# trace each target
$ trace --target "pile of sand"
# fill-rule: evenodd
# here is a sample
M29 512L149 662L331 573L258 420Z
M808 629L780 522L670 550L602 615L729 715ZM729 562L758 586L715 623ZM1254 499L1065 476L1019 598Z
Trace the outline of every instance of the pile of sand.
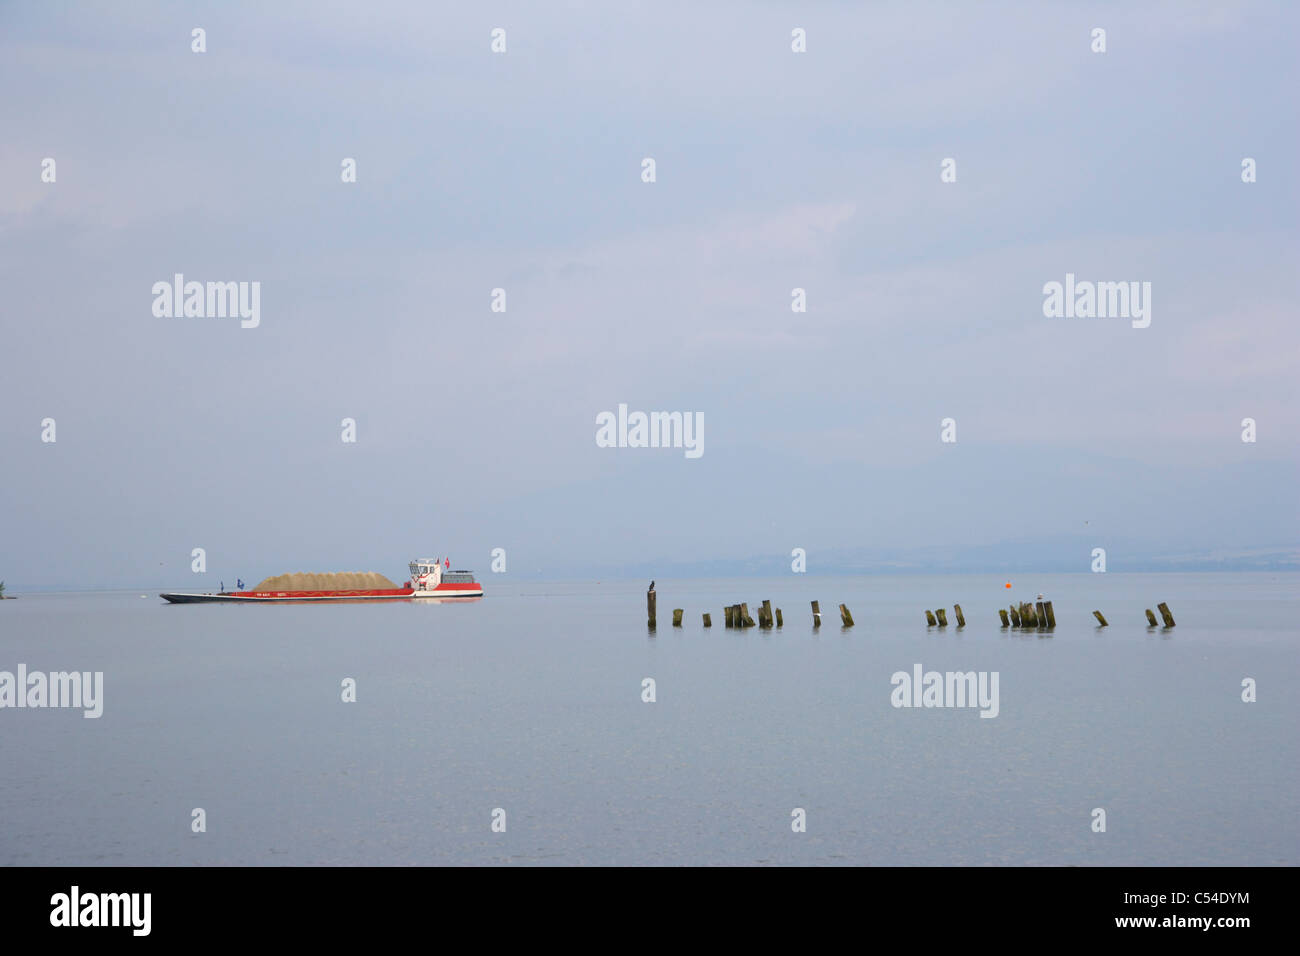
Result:
M398 586L384 575L372 572L348 572L346 573L301 573L285 574L266 578L251 590L258 591L298 591L396 589Z

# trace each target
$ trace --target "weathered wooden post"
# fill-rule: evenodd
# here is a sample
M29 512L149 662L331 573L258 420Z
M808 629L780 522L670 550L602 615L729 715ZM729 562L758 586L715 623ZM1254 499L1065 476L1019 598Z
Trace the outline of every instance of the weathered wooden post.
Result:
M937 621L933 613L928 609L924 611L926 618L928 627L932 627L937 626Z
M711 617L710 613L706 612L703 615L703 626L706 628L711 628Z
M760 612L760 623L763 628L768 629L772 628L773 622L770 600L763 600Z
M1163 602L1157 605L1166 627L1171 628L1175 626L1175 622L1167 603Z
M845 627L852 627L854 623L851 613L844 603L839 606L842 619L842 625Z
M999 609L998 613L999 613L1002 628L1006 628L1010 626L1010 622L1007 610L1003 609Z
M1035 605L1035 616L1037 625L1041 628L1046 627L1046 616L1044 602L1038 601Z
M1018 610L1015 606L1010 606L1010 616L1014 627L1019 628L1022 626L1022 620Z
M1099 623L1099 626L1104 627L1108 626L1108 623L1102 613L1098 610L1094 610L1093 613Z
M940 627L947 627L946 609L942 608L938 608L935 612Z
M656 626L656 600L657 596L655 591L652 589L647 592L647 601L648 627L653 630Z
M958 628L964 628L965 624L965 619L959 604L954 604L954 610Z
M820 602L814 599L811 603L813 618L813 624L814 628L819 628L821 625L821 613L819 603Z
M741 614L742 626L747 628L755 626L755 622L749 614L747 602L742 602L740 606L741 610Z
M776 624L777 628L783 628L783 620L782 611L780 608L776 608L775 611L776 620Z
M1053 606L1051 601L1047 601L1044 605L1048 629L1054 629L1056 625L1054 614Z
M1155 616L1151 609L1145 609L1145 614L1149 623L1149 626L1153 627L1157 626L1157 621Z
M673 627L682 627L682 621L683 609L673 609Z

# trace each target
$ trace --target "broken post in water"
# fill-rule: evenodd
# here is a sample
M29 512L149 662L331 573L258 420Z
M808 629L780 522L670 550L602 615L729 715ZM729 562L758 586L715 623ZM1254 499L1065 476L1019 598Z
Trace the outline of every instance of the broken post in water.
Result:
M959 604L954 604L954 610L958 628L964 628L965 624L965 619Z
M1054 629L1056 624L1052 602L1048 601L1044 603L1044 608L1046 615L1047 625L1049 629Z
M1102 613L1098 610L1094 610L1093 613L1099 623L1099 626L1104 627L1108 626L1108 623Z
M851 613L844 603L839 606L842 619L842 625L845 627L852 627L854 623Z
M651 588L647 593L647 603L648 625L649 629L655 629L656 625L656 592Z
M673 627L681 627L682 623L683 609L673 609Z
M1043 602L1039 601L1035 603L1035 610L1036 620L1040 628L1043 628L1047 626L1045 608Z
M710 613L706 612L703 615L703 625L706 629L711 627L711 617Z
M1018 610L1015 606L1010 606L1010 615L1014 627L1019 628L1022 626L1022 620Z
M1167 603L1161 602L1157 607L1163 619L1164 624L1167 628L1171 628L1175 626L1175 622Z
M783 628L783 622L782 609L776 607L775 612L776 620L776 624L777 628Z
M814 628L819 628L821 625L821 615L819 601L813 600L811 604L813 616L813 624Z
M1145 614L1148 620L1149 626L1153 627L1157 626L1157 621L1154 614L1151 609L1145 609Z
M749 613L747 602L743 602L740 606L741 620L742 626L746 628L753 627L756 625Z
M761 627L768 629L772 628L773 622L770 600L764 600L761 605L760 618Z
M932 627L937 626L937 621L933 613L928 609L924 611L926 618L928 627Z
M942 608L938 608L935 612L940 627L947 627L946 609Z
M1010 626L1010 622L1007 610L1003 609L999 609L998 613L999 613L1002 628L1006 628Z

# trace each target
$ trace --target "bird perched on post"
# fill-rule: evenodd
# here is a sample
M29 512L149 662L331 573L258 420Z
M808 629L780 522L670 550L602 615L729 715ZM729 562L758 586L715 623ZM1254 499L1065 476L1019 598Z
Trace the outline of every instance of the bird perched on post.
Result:
M653 579L650 583L648 590L650 591L654 591L655 589L655 582Z

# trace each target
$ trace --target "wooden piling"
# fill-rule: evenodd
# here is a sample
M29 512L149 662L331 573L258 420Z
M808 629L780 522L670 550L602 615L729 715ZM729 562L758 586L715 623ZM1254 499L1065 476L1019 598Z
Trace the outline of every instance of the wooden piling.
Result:
M938 608L935 612L940 627L947 627L946 609L942 608Z
M683 609L677 608L679 609L673 609L673 627L681 627L682 623Z
M1154 614L1151 609L1146 609L1145 612L1150 627L1155 627L1158 623Z
M813 618L813 624L814 628L819 628L821 625L821 613L819 603L820 602L814 599L811 603Z
M1038 627L1043 628L1047 626L1047 622L1044 603L1040 601L1035 603L1035 616Z
M763 600L760 613L760 623L763 628L769 629L773 627L773 620L770 600Z
M1010 626L1010 622L1007 610L1003 609L999 609L998 613L999 613L1002 628L1006 628Z
M1175 626L1175 622L1167 603L1161 602L1157 607L1162 617L1165 626L1171 628Z
M1044 603L1047 625L1048 629L1054 629L1056 624L1052 602L1048 601Z
M963 613L959 604L954 604L954 610L958 628L964 628L965 625L965 621Z
M747 602L742 602L740 606L741 622L741 626L747 628L755 626L755 622L749 614Z
M783 628L783 621L782 610L779 608L775 608L775 614L776 624L777 628Z
M656 610L657 596L654 590L647 591L647 603L648 627L653 630L656 626Z
M710 613L706 612L703 615L703 626L706 628L711 628L711 617Z
M1108 626L1108 623L1102 613L1098 610L1094 610L1093 613L1099 623L1099 626L1104 627Z
M851 613L845 604L839 605L842 621L842 625L845 627L852 627L854 623Z
M927 622L927 626L932 627L937 626L937 621L933 613L928 609L924 611Z
M1010 616L1014 627L1019 628L1022 626L1022 621L1018 609L1014 606L1010 606Z

